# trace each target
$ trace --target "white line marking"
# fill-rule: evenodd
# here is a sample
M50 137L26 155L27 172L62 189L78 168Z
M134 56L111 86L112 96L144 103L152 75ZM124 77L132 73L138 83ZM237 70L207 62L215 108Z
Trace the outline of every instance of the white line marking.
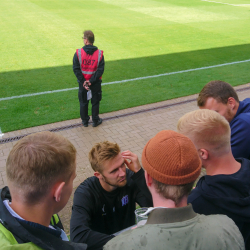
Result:
M244 6L242 7L246 6L250 6L250 4L233 4L225 3L214 1L204 0L200 0L202 1L215 3L228 5L241 7Z
M0 139L4 136L4 132L3 134L0 127Z
M62 89L50 91L41 92L29 94L27 94L16 96L8 97L4 98L0 98L0 101L7 100L15 99L20 98L34 96L46 94L56 93L57 92L61 92L73 90L78 89L78 87L73 87L75 88Z
M177 74L190 72L202 70L207 69L215 68L220 67L237 64L243 63L250 62L250 59L247 59L247 60L231 62L229 63L220 64L209 66L191 69L166 73L156 75L141 77L124 80L119 81L115 81L102 84L102 86L107 85L121 83L130 82L134 81L147 79L161 77L161 76L165 76ZM57 90L41 92L37 93L27 94L16 96L1 98L0 97L0 101L8 100L26 97L41 95L67 91L74 90L78 89L78 87L74 87L74 88L61 89Z

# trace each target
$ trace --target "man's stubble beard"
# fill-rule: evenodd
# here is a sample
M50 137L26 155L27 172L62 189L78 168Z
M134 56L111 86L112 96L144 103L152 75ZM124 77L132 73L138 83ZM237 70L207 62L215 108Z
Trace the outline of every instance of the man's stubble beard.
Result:
M120 182L113 183L109 182L107 178L103 175L102 174L104 182L111 186L119 188L124 187L127 183L127 179L125 176L125 180L123 182L119 183Z
M225 115L226 120L230 123L233 119L234 118L234 114L232 110L228 108L226 112L226 117Z

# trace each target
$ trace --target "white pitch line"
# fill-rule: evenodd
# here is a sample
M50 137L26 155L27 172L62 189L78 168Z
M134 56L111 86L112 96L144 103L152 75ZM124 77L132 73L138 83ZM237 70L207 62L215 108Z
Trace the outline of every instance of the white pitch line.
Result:
M115 81L102 84L102 86L107 85L121 83L129 82L147 79L161 77L161 76L165 76L177 74L190 72L208 69L220 67L237 64L243 63L250 62L250 59L247 59L247 60L231 62L229 63L220 64L209 66L191 69L178 71L160 74L156 75L141 77L124 80L119 81ZM78 89L78 87L74 87L74 88L61 89L57 90L41 92L16 96L1 98L0 97L0 101L8 100L26 97L41 95L67 91L74 90Z
M16 96L8 97L4 98L0 98L0 101L15 99L20 98L34 96L46 94L56 93L57 92L61 92L73 90L78 89L78 87L73 87L75 88L62 89L50 91L39 92L37 93L27 94Z
M200 0L202 1L215 3L229 5L234 6L241 7L244 6L242 7L246 6L250 6L250 4L235 4L225 3L214 1L204 0Z
M3 134L0 127L0 139L4 136L4 132Z

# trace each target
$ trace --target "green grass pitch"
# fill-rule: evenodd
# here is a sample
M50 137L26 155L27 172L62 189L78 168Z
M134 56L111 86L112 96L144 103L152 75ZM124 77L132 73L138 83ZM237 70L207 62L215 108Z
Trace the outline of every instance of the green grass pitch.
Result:
M186 0L90 0L0 0L0 98L60 89L77 87L77 82L72 70L72 59L76 49L83 46L82 33L85 29L92 29L96 38L95 45L104 50L105 62L105 72L103 76L103 83L172 72L250 59L250 0L220 0L216 1ZM103 86L103 98L100 108L101 113L107 112L197 93L208 81L218 79L237 85L249 82L250 62L159 77L119 84ZM76 89L71 91L0 101L0 127L2 131L6 132L43 124L75 118L79 118L79 106Z

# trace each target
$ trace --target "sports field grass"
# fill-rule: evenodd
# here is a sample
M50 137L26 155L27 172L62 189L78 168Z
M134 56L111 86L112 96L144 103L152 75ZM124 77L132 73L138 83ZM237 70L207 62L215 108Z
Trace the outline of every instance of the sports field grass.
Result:
M0 0L0 117L0 127L3 132L79 117L79 105L77 95L77 90L6 100L1 99L7 97L77 87L76 79L72 71L72 58L76 49L82 47L82 30L89 29L94 31L96 38L95 45L103 50L106 62L103 83L199 68L250 59L250 0L221 0L217 2L196 0L160 0L156 1L144 0L102 0L98 1L68 0ZM107 112L192 94L199 92L205 83L211 80L220 79L235 85L250 82L249 70L250 62L244 62L225 66L199 70L134 81L103 86L103 98L100 108L101 113Z

